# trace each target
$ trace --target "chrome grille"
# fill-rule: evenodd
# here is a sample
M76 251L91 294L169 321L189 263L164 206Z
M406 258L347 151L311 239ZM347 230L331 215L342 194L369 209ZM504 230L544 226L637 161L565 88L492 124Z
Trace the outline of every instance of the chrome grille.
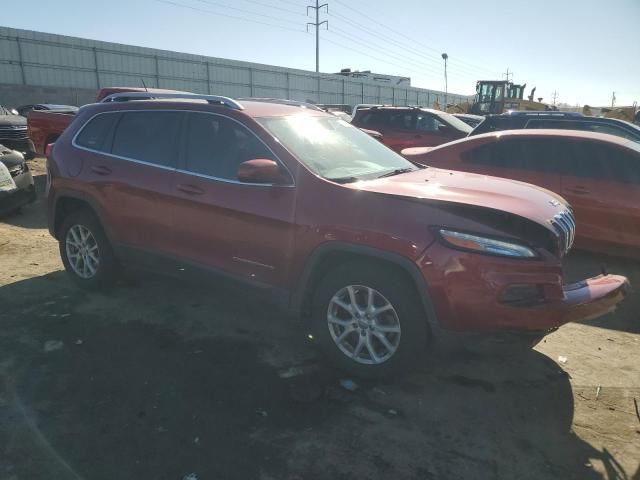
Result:
M0 139L20 139L27 138L28 134L27 129L29 128L26 126L0 126Z
M559 247L561 255L565 255L571 248L575 239L575 232L576 226L573 214L570 211L566 210L555 215L550 221L551 224L558 235L559 239Z

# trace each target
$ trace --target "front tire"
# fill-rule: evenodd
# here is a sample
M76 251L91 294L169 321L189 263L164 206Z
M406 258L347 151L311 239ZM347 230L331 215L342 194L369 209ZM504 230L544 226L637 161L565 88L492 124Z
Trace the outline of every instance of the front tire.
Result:
M93 213L87 210L80 210L71 213L65 218L60 229L59 240L60 253L65 269L75 283L84 288L91 289L107 286L113 283L117 275L117 262L111 246L98 220Z
M429 338L429 331L425 312L414 286L405 276L391 268L380 265L361 262L351 262L327 273L320 281L313 295L312 308L312 330L320 347L331 362L339 368L357 376L370 377L383 377L405 373L413 369L423 358Z

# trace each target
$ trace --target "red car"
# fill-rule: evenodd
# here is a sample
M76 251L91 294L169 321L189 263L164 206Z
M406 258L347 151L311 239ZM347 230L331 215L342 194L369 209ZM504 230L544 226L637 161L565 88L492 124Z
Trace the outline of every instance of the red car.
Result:
M502 177L528 182L556 192L566 198L573 207L578 227L576 231L576 247L597 252L640 257L640 144L617 136L593 132L562 130L517 130L496 132L474 136L429 150L425 149L410 149L402 152L405 157L420 164Z
M299 106L201 95L164 95L161 100L135 100L128 94L131 101L96 104L84 107L53 147L48 160L48 216L50 233L58 239L64 267L76 282L87 287L99 287L111 281L121 267L171 268L178 276L204 272L253 287L289 311L307 319L314 338L334 362L356 374L377 375L406 371L427 348L428 341L444 331L473 332L520 336L532 342L566 322L602 315L614 309L625 295L626 278L614 275L600 275L569 286L562 281L562 258L571 247L574 234L573 215L561 197L527 184L416 166L350 124L323 112ZM562 222L563 229L554 228L550 220Z
M418 107L372 106L358 109L351 123L356 126L380 132L383 137L383 143L393 150L399 153L403 148L434 146L438 145L467 136L473 129L469 125L452 115L441 111Z

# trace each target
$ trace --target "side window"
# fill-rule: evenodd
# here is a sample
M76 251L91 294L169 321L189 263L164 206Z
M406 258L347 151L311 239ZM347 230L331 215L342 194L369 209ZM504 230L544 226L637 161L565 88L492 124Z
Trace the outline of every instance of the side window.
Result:
M104 113L96 116L89 121L82 129L76 140L77 145L94 150L106 152L109 151L107 139L110 137L112 129L120 115L119 113Z
M123 113L114 133L112 152L113 154L162 166L175 167L178 151L177 138L182 112L144 111L138 112L127 112Z
M399 112L390 112L389 117L389 127L402 130L411 130L415 128L415 115L411 112L401 111Z
M623 129L613 125L609 125L605 124L592 122L593 123L589 123L591 131L601 133L609 134L625 138L625 139L637 141L638 136L634 136L631 132L628 132Z
M527 123L526 128L545 129L557 129L580 130L588 130L589 128L587 122L559 120L531 120Z
M464 155L463 160L470 163L500 168L529 171L558 173L566 168L566 163L558 144L542 139L525 139L517 139L505 140L480 146Z
M640 184L640 156L624 149L602 143L584 141L579 144L576 150L575 155L572 159L572 175L579 177L605 180L620 183Z
M418 113L416 117L416 130L421 131L430 132L434 132L438 131L440 127L445 125L434 116L426 113Z
M189 113L188 118L188 126L186 144L186 169L190 172L228 180L237 180L237 171L240 164L246 161L254 159L276 159L264 144L250 131L234 121L221 116L201 113Z
M388 121L388 117L386 112L374 110L370 110L364 112L360 118L359 121L362 125L374 127L383 127L387 126Z

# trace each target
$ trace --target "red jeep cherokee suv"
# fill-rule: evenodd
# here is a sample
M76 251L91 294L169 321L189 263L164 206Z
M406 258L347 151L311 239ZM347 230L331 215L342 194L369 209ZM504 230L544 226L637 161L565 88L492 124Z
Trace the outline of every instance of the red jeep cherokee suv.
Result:
M58 239L65 268L78 283L92 288L109 282L121 266L172 267L177 272L204 271L241 281L267 293L287 309L309 319L314 337L332 361L356 374L378 375L406 369L426 350L427 341L443 331L521 333L533 341L566 322L598 316L613 310L625 295L626 278L604 274L569 286L563 283L561 259L572 246L575 225L570 207L558 196L526 183L416 166L345 121L300 103L243 100L201 95L160 95L154 100L136 100L128 93L128 100L84 106L51 150L48 163L48 212L50 233Z

